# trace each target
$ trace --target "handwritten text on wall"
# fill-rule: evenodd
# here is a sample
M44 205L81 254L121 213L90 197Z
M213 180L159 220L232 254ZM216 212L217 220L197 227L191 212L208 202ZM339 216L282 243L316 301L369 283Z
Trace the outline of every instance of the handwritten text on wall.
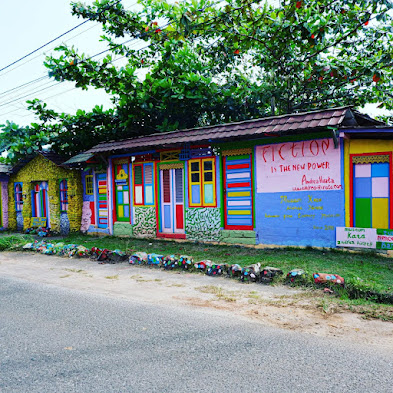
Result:
M332 139L316 139L313 140L257 146L256 153L257 193L280 192L305 191L342 190L340 170L340 147L335 148Z

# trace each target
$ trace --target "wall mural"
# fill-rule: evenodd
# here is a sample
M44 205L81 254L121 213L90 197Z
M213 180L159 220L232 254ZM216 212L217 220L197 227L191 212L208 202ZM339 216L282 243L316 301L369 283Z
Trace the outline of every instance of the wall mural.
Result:
M221 216L219 208L186 208L185 214L186 220L186 229L187 239L201 241L220 241L221 221Z
M80 171L69 170L56 165L42 156L38 155L23 167L18 173L14 174L10 177L8 188L9 198L9 225L10 229L25 230L31 226L32 210L32 192L33 183L45 180L48 184L49 209L50 227L53 232L61 232L60 197L60 192L59 183L60 179L67 179L68 183L68 194L69 196L67 213L69 222L69 231L78 231L81 224L81 212L83 197L82 185ZM22 182L24 186L23 193L25 197L23 201L23 208L22 212L15 213L15 199L14 182Z
M8 182L1 182L1 192L2 202L1 200L2 206L2 216L3 214L2 221L2 227L4 228L8 228Z
M340 145L335 148L333 140L327 138L317 140L281 143L256 147L257 187L257 193L261 193L305 191L342 190L341 175Z
M16 228L18 231L22 231L24 227L24 218L22 214L22 212L17 212L16 215Z
M156 216L155 207L134 207L134 219L133 232L134 236L152 237L156 237Z
M341 178L341 151L340 146L335 147L332 139L325 138L306 141L290 142L261 146L256 147L256 173L257 183L255 199L256 213L256 222L258 243L267 244L290 245L307 245L323 247L335 247L335 227L344 225L344 195Z
M91 222L92 210L91 212L90 205L90 201L85 201L83 202L82 211L81 228L80 229L81 232L87 232L90 226Z
M60 233L62 236L66 236L69 234L70 230L70 224L68 216L69 215L65 212L61 212L60 217Z

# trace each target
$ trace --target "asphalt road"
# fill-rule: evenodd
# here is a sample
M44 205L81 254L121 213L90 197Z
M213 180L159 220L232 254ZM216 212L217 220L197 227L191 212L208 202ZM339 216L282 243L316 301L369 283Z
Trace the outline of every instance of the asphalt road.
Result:
M285 392L363 392L368 393L393 392L393 354L344 342L338 339L321 338L267 327L234 317L225 316L214 310L200 310L162 305L155 306L45 285L26 282L18 279L0 278L0 392L40 392L139 392Z

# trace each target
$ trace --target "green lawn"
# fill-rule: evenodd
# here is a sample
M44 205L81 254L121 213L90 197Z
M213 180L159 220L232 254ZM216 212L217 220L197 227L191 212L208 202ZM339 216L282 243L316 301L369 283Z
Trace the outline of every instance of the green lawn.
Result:
M105 237L93 237L76 233L65 238L45 239L49 242L62 242L79 244L89 248L94 247L123 250L130 254L135 251L143 251L149 253L157 253L165 255L172 254L183 254L193 256L195 262L205 259L209 259L217 263L237 264L244 266L259 262L264 266L268 265L284 270L284 276L278 281L283 281L287 272L292 269L297 268L303 269L310 273L317 272L339 274L345 278L348 288L364 291L393 294L393 260L371 252L353 253L342 251L326 249L322 250L309 248L305 249L290 248L270 249L262 249L225 245L212 245L199 243L146 239L122 238L109 236ZM21 244L31 241L31 236L14 235L4 236L0 237L0 251L5 249L20 248Z
M262 249L225 245L213 245L197 243L160 240L107 237L100 238L81 235L70 235L62 241L81 244L89 248L96 246L102 248L115 249L115 248L130 252L135 251L143 251L149 253L157 253L165 255L172 254L183 254L193 256L195 262L205 259L209 259L217 263L237 264L244 266L259 262L264 266L268 265L280 268L286 273L291 269L300 268L310 273L317 272L338 274L350 281L355 280L374 290L388 292L393 292L393 260L379 255L373 252L351 253L343 251L330 250L286 248L274 249Z

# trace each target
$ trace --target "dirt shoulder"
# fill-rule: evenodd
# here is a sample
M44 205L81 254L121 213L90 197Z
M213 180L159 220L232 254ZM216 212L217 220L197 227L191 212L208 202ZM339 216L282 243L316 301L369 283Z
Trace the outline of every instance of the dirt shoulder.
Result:
M246 284L220 277L209 277L205 275L182 272L170 272L152 268L132 266L127 263L102 265L85 259L70 259L23 252L1 252L0 257L0 276L11 277L113 297L157 304L167 304L197 308L207 308L230 314L235 317L250 319L262 324L322 336L340 338L365 345L373 345L393 350L393 323L376 320L365 320L359 313L350 312L334 302L321 293L281 286L267 286L255 284Z

